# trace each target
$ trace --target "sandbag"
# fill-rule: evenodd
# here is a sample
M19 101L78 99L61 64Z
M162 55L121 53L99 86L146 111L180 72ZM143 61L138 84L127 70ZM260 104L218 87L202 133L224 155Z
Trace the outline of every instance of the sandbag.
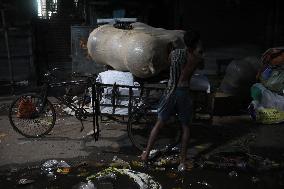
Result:
M253 83L255 83L256 79L255 76L260 66L260 64L257 57L246 57L246 58L238 60L233 60L228 66L226 70L226 73L221 83L220 88L222 92L234 95L249 96L250 88Z
M276 109L260 109L256 110L256 120L258 123L267 124L275 124L279 123L284 122L284 112Z
M103 25L93 30L89 36L87 45L89 53L95 63L108 65L119 71L130 71L135 76L141 78L148 78L157 75L162 71L168 69L169 65L168 58L172 45L176 48L184 48L185 46L183 39L184 31L180 30L167 30L160 28L155 28L142 23L137 22L132 24L132 29L118 29L111 24Z

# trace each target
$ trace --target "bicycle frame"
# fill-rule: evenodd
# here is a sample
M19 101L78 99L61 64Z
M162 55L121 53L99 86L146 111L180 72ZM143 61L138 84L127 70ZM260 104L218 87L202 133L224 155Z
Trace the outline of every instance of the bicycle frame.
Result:
M83 119L87 119L86 118L91 115L84 109L84 107L86 103L86 98L88 87L92 87L93 79L92 77L87 76L87 80L77 80L58 82L49 82L53 79L57 79L54 75L49 72L45 75L45 81L43 85L41 90L40 95L42 98L42 105L39 107L43 107L38 110L39 114L43 111L43 110L47 102L47 98L51 96L54 97L63 104L65 105L75 112L75 116L81 123L81 132L84 128L83 123L82 124ZM67 99L62 96L55 96L50 93L51 89L57 87L72 86L77 85L85 85L84 90L83 96L83 100L79 107L75 105L72 101L68 101ZM85 76L80 76L83 77Z
M93 117L93 123L94 137L97 142L99 135L100 129L99 120L99 115L102 120L102 116L108 117L112 120L119 121L118 117L124 116L126 115L120 115L115 113L116 108L127 108L127 116L130 117L135 109L141 108L142 106L153 107L153 104L150 99L152 98L150 95L151 91L162 91L166 88L166 84L147 84L139 86L134 86L111 84L105 84L97 82L94 82L94 78L88 77L87 76L88 80L81 80L58 82L49 82L56 77L49 73L45 75L47 79L42 88L40 95L42 98L42 103L41 107L46 107L47 99L51 95L75 112L76 118L81 121L82 127L83 130L82 118ZM85 85L83 97L83 100L79 107L75 105L62 96L57 97L50 94L50 89L56 87L60 87L69 86L72 85ZM86 103L86 96L88 87L92 87L92 113L87 112L84 108L84 106ZM111 94L108 94L111 99L111 104L107 104L101 103L102 93L103 89L109 86L112 90ZM118 97L128 97L128 105L122 105L117 103ZM101 107L112 107L112 113L101 113ZM118 93L118 88L124 88L128 89L128 94L122 95ZM139 89L139 95L134 96L134 89ZM159 98L162 96L158 96L158 100ZM155 112L151 112L151 113L155 114ZM40 113L43 109L38 112Z

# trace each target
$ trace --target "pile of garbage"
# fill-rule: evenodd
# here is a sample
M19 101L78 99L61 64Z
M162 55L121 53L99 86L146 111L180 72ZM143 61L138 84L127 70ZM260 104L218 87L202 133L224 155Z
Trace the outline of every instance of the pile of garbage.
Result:
M258 122L265 124L269 124L280 123L284 121L284 47L277 48L273 48L269 49L263 54L261 62L262 64L261 69L257 75L257 79L261 82L259 83L255 83L251 88L251 96L253 100L249 106L249 110L252 118Z
M261 172L262 171L270 171L279 169L284 168L282 164L278 162L276 162L267 158L252 154L240 151L222 151L224 152L220 152L211 155L202 159L197 163L199 167L204 168L219 169L224 170L245 171Z
M113 167L109 167L109 168L103 170L99 172L94 175L87 177L87 180L94 180L94 181L98 180L105 179L109 178L116 179L117 175L125 175L129 177L131 179L138 185L140 189L149 189L147 188L156 189L162 189L162 186L157 182L149 175L145 173L143 173L129 169L122 169Z
M65 161L61 160L60 161L56 160L49 160L42 164L41 169L42 174L53 180L57 180L59 176L60 177L64 175L72 175L79 171L79 177L86 177L86 182L81 182L72 188L86 189L105 188L103 187L99 187L103 184L107 184L108 183L112 186L114 182L121 180L123 176L123 178L127 180L128 184L136 187L133 188L148 189L148 188L155 189L160 189L162 188L161 184L155 181L153 177L147 174L131 169L130 163L125 161L121 159L116 156L115 155L112 161L109 165L106 164L96 165L97 169L100 165L103 170L97 170L93 175L88 172L83 168L89 165L86 164L78 165L74 167L70 167ZM19 180L19 184L26 185L34 182L34 180L28 179L23 179Z
M151 159L149 163L134 160L130 161L124 160L116 156L110 162L102 160L97 162L84 162L71 166L63 160L58 160L54 159L45 161L41 166L37 166L16 174L17 170L11 170L14 174L7 174L7 178L4 180L0 176L0 182L4 181L3 186L7 185L12 186L16 181L18 187L41 188L61 188L84 189L119 188L155 189L168 188L214 188L218 186L220 179L222 180L222 186L230 186L243 181L245 186L264 183L268 172L271 178L270 183L274 186L283 186L283 162L276 162L267 158L240 151L225 151L217 152L197 160L193 161L191 166L188 165L186 170L179 172L176 167L179 161L178 155L181 150L177 147L151 151L150 155ZM272 173L280 178L273 177ZM15 187L6 187L10 189ZM223 182L224 178L227 182ZM212 180L213 177L216 181Z

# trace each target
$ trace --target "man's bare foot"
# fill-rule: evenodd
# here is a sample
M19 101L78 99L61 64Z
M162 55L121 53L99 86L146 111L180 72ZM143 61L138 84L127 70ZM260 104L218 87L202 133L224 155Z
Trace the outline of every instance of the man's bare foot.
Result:
M148 156L146 152L147 151L143 151L140 157L141 157L141 161L147 162L146 161L148 160Z

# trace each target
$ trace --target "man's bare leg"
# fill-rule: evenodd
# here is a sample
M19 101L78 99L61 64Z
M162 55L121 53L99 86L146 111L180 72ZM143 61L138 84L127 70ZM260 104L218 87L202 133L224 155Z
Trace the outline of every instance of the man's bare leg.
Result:
M180 163L183 164L185 163L187 153L187 149L190 133L190 129L189 125L182 125L182 132L183 130L182 139L181 148L180 159Z
M164 122L160 120L158 120L155 125L150 134L147 145L146 150L142 152L141 156L141 160L143 161L147 161L148 159L149 154L153 146L158 134L160 129L164 126Z

